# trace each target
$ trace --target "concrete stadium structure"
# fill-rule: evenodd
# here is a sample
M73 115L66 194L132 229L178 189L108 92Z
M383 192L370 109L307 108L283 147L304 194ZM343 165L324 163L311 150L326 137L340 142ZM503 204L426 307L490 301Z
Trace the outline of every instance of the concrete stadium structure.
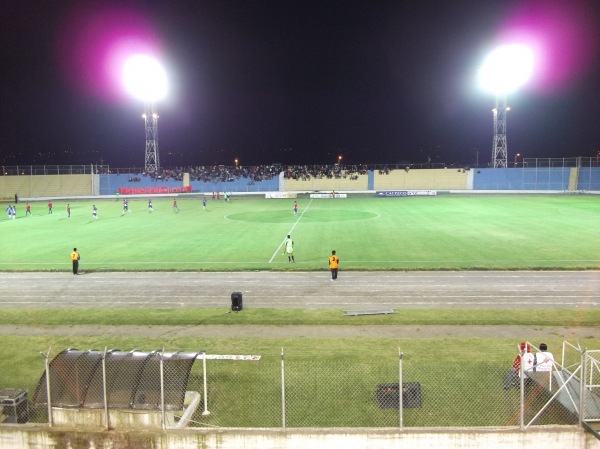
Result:
M279 191L306 192L312 191L369 192L391 190L426 190L475 192L486 191L536 191L559 192L585 192L600 191L600 167L543 167L539 168L499 168L457 169L451 168L429 169L398 169L383 173L373 169L352 178L344 176L330 178L313 176L309 179L288 179L282 173L270 179L256 181L242 177L226 181L195 181L186 176L181 180L173 179L156 179L134 172L114 174L30 174L24 169L22 174L0 176L0 198L9 201L17 194L22 198L87 197L113 195L121 188L191 187L191 193L208 194L215 192L250 193Z

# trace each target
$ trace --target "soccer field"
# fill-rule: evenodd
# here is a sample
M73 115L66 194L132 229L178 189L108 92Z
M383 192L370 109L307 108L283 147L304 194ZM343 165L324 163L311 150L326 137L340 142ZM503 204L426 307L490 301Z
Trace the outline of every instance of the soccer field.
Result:
M71 216L67 217L66 202L54 202L53 214L49 214L45 203L32 203L32 216L25 216L25 204L18 204L16 220L10 220L5 214L0 222L3 243L0 255L0 271L70 270L69 254L74 246L81 252L81 269L85 271L106 270L312 270L325 268L330 251L335 249L340 257L342 269L373 270L544 269L589 269L600 267L600 201L595 196L503 196L469 197L442 195L437 197L318 199L300 197L298 215L293 214L293 200L271 199L234 199L229 202L208 200L207 209L203 210L201 198L178 198L179 213L172 208L172 199L153 199L153 213L148 210L146 199L129 199L129 212L123 213L122 201L106 200L70 202ZM291 264L283 253L283 241L288 234L292 235L296 263ZM98 221L92 218L92 203L98 207Z

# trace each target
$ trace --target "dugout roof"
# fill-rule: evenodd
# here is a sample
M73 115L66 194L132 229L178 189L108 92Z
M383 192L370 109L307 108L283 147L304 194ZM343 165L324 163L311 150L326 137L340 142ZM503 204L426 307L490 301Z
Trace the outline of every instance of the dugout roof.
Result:
M165 410L182 410L189 376L194 361L200 352L184 352L166 353L157 351L145 352L135 350L127 352L116 350L107 351L67 349L60 353L49 363L50 397L51 405L55 407L72 408L104 408L104 388L103 373L106 372L106 387L108 407L122 409L161 410L161 357L163 368L163 382ZM33 406L47 406L47 372L44 372L35 390L32 400Z

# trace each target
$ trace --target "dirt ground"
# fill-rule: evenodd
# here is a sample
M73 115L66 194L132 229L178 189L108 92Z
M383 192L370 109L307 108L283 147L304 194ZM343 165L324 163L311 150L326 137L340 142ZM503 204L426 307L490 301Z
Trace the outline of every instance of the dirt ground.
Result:
M264 338L268 339L289 338L436 338L510 338L525 339L537 341L552 337L568 340L575 340L583 338L600 338L600 327L540 327L534 328L527 326L472 326L468 325L458 326L439 325L417 326L391 326L387 325L367 326L345 325L325 326L298 326L212 325L204 325L193 326L62 326L44 327L22 326L0 326L0 335L25 336L115 336L130 337L134 336L163 337L225 338L234 336L238 338Z

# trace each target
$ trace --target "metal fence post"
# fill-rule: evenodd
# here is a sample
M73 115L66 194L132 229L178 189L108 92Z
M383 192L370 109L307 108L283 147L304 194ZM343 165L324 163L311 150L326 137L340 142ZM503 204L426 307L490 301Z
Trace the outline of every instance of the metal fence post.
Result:
M160 355L159 365L160 367L160 388L161 410L161 423L162 431L166 429L165 403L164 387L164 347Z
M206 384L206 352L202 350L202 380L203 388L202 386L203 391L202 394L204 394L204 400L201 402L204 402L204 411L202 412L202 416L207 416L211 414L208 410L208 387Z
M585 396L587 380L587 351L585 348L581 353L581 373L580 390L579 392L580 396L579 407L580 411L579 416L579 420L578 424L582 428L582 424L585 419Z
M520 390L520 429L524 430L525 426L524 425L525 403L525 381L524 368L523 357L527 351L527 349L529 346L529 342L526 342L525 347L520 347L520 359L519 368Z
M52 413L51 395L50 386L50 380L49 359L51 347L49 347L47 354L40 352L40 355L44 358L45 364L46 379L47 399L47 403L48 423L51 428L53 424Z
M398 347L399 355L399 389L398 387L399 393L399 426L400 430L403 430L403 365L402 367L403 354Z
M206 352L204 351L202 352L203 368L203 397L204 409L202 413L202 416L207 416L211 414L208 410L207 385L206 356Z
M284 432L286 429L286 423L285 390L285 380L284 357L284 351L282 346L281 353L281 394L282 416L282 428Z
M110 430L110 421L108 409L107 385L106 378L107 380L106 371L106 358L107 348L106 346L102 358L102 379L103 395L104 417L106 430Z

